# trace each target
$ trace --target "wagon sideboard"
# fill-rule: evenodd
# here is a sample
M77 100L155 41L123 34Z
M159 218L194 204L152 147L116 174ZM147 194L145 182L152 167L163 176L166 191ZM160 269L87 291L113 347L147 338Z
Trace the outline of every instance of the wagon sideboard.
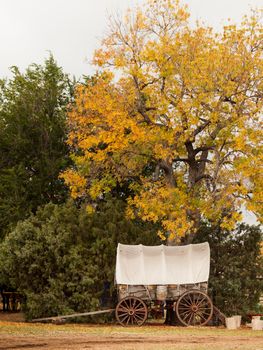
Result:
M162 301L167 300L175 300L181 295L187 291L192 290L199 290L207 294L208 284L206 281L201 283L190 284L156 285L123 285L121 284L117 285L118 296L119 300L124 298L128 296L134 296L139 298L143 300L158 300Z

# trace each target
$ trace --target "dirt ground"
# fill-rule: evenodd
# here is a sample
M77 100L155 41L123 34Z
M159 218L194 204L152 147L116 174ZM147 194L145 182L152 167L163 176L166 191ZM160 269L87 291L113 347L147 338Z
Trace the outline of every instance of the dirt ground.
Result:
M105 349L111 350L116 349L137 350L150 349L223 349L245 349L262 350L263 346L263 340L258 338L240 337L224 337L208 336L204 337L196 336L191 337L189 336L154 336L150 337L146 335L129 335L121 336L115 335L98 337L100 336L73 334L75 335L45 336L26 336L2 335L0 342L0 350L27 349L38 349L57 350L62 349L67 350L96 349L100 350Z
M244 328L234 331L230 331L223 328L207 327L197 328L199 327L172 327L161 325L148 325L141 327L130 327L126 328L116 325L92 325L66 324L62 325L44 324L35 324L23 322L13 322L24 320L21 314L11 315L0 313L0 350L25 350L29 349L44 350L77 350L88 349L101 350L105 349L110 350L166 350L170 349L183 350L263 350L263 331L253 331L248 328Z

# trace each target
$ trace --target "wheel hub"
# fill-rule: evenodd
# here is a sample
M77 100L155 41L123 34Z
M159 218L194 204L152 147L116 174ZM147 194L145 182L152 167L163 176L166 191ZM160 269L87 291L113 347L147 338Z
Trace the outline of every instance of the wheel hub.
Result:
M134 315L134 310L133 309L129 309L128 313L131 317L132 316Z
M193 304L191 307L191 309L193 312L197 312L198 310L198 309L197 305Z

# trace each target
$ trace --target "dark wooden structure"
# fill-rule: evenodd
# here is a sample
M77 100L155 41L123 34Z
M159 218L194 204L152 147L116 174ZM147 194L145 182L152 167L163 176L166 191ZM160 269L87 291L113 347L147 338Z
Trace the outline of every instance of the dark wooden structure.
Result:
M11 291L3 291L1 292L2 302L2 311L7 312L17 312L21 310L22 296L20 293Z

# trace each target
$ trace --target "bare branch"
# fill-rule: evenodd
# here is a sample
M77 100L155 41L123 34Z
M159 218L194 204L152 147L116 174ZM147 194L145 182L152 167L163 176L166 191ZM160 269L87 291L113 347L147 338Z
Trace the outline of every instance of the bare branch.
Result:
M196 162L199 163L203 163L201 162L213 164L213 161L206 159L197 159Z
M203 146L196 148L194 151L195 155L196 155L200 152L211 150L213 150L215 146Z
M214 179L211 175L207 174L204 174L199 176L195 179L195 183L196 183L202 180L203 179L207 179L211 181L212 183L214 180Z
M202 124L203 125L198 126L196 130L195 130L193 134L194 138L196 136L206 128L211 122L208 120L207 121Z
M189 159L187 158L183 158L177 157L179 158L175 158L171 161L176 162L182 162L189 163Z
M225 126L224 124L219 122L213 131L211 132L210 137L214 140L218 134Z

